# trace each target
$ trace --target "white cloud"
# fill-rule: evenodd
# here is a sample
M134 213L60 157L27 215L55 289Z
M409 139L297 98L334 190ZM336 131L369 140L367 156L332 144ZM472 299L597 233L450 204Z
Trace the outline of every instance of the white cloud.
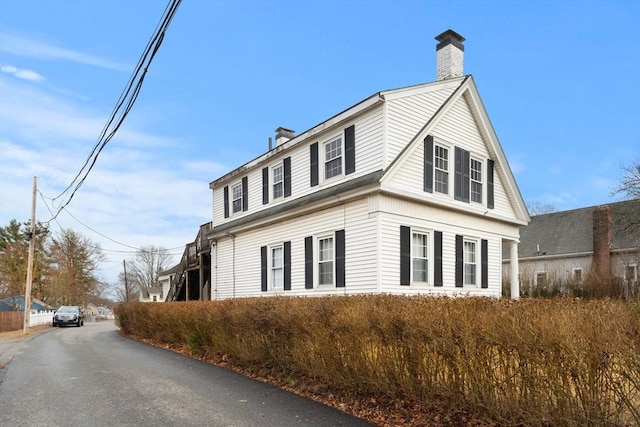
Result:
M185 245L195 237L200 225L211 220L211 195L208 186L210 179L226 169L224 165L204 160L193 162L181 159L184 141L178 141L138 127L135 121L127 119L112 141L106 146L84 183L67 208L79 221L111 239L91 231L63 211L51 225L52 232L59 232L59 226L76 230L102 246L108 261L103 272L104 279L111 283L116 281L124 259L133 257L132 250L111 240L137 247L152 245L179 249L171 250L177 262ZM38 187L44 198L38 198L37 220L46 221L65 198L50 200L64 190L84 163L108 117L82 103L47 92L43 86L0 77L0 90L3 94L0 104L0 226L12 220L25 221L30 217L32 178L38 176Z
M0 65L0 70L1 72L13 75L18 78L25 80L36 82L41 82L46 80L46 78L38 73L34 71L25 69L20 69L14 66L8 65Z
M0 52L2 52L24 57L29 57L47 61L60 60L69 61L97 67L126 72L131 71L132 67L128 65L82 52L80 52L60 47L44 42L13 34L3 31L1 35Z

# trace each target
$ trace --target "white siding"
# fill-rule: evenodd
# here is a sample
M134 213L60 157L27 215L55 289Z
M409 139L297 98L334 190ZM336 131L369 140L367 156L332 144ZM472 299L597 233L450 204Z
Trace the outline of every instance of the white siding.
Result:
M458 85L448 85L443 88L438 90L431 90L424 93L409 95L400 98L392 99L386 102L387 116L387 141L385 167L389 165L398 155L401 151L416 135L427 123L433 115L453 92Z
M388 197L381 197L380 204L381 242L380 247L382 292L395 293L428 293L456 295L468 293L474 295L501 296L501 243L503 237L513 238L518 236L518 227L462 214L412 202ZM439 231L443 232L443 287L433 287L432 282L428 287L399 286L400 270L399 234L401 225L407 226L430 232ZM488 240L488 288L482 289L479 282L477 286L455 287L455 238L457 234L470 238ZM431 259L433 259L433 245L431 245ZM434 268L431 262L430 269ZM481 265L478 264L478 273Z
M350 203L323 210L288 221L277 223L229 238L220 239L217 243L217 249L212 254L212 298L219 298L274 295L273 291L261 292L261 247L279 244L285 241L291 241L291 290L277 293L288 295L321 295L374 292L377 286L378 268L376 256L377 243L373 232L376 227L376 219L369 216L368 200L364 198ZM346 284L345 288L327 287L317 287L313 289L305 289L305 263L304 240L307 236L321 236L345 229L345 260ZM317 263L314 262L314 274L317 274ZM317 257L317 248L314 244L314 257ZM235 239L235 258L234 256L233 241Z
M213 192L213 209L214 227L229 221L309 194L364 175L382 169L383 143L383 131L382 106L377 106L350 122L340 124L314 134L306 140L296 144L293 148L262 162L254 168L236 176L228 182L215 188ZM349 175L341 175L325 182L322 181L323 165L320 163L320 184L314 187L310 187L310 145L319 141L320 161L322 160L322 144L334 136L344 136L344 129L355 124L355 132L356 172ZM291 187L292 193L290 197L272 200L270 187L270 203L262 205L262 168L280 163L284 158L291 156ZM248 176L249 208L246 212L231 214L229 218L224 219L224 194L223 187L240 181L243 176Z
M445 146L449 149L449 194L445 195L438 193L425 193L423 189L424 161L424 141L417 141L400 167L396 168L393 174L385 179L385 186L400 193L425 200L437 200L479 213L485 212L487 204L487 160L490 156L487 146L478 129L477 124L464 97L459 97L430 133L434 136L435 142ZM454 150L456 146L460 147L470 152L472 157L483 162L483 204L454 201ZM514 211L507 196L498 170L500 166L497 161L494 166L494 209L490 212L495 216L512 219L516 218Z

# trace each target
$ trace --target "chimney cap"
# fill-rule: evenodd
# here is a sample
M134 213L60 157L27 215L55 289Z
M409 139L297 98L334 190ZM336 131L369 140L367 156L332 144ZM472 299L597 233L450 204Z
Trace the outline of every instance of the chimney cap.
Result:
M462 50L464 50L463 42L465 41L465 38L456 32L450 29L449 29L434 38L440 43L436 46L436 50L438 50L448 45L448 44L452 44Z
M287 134L292 135L296 132L294 131L283 127L279 127L274 131L278 134L282 134L286 135Z

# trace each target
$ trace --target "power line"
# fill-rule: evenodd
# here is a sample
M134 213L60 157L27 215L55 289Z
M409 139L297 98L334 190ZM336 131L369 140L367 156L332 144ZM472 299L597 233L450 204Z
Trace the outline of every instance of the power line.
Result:
M81 221L76 217L67 209L65 207L64 211L77 222L88 229L116 244L133 249L131 250L113 250L100 247L101 251L128 254L135 254L144 250L143 248L132 246L118 241L98 231ZM185 245L165 249L169 255L182 255ZM43 194L38 189L38 193L50 214L53 214L47 203ZM58 221L57 218L53 218L45 223L47 224L54 220L62 232L63 228ZM170 251L182 250L179 252L170 252Z
M71 182L61 194L53 198L52 203L69 193L67 199L61 203L56 212L48 222L56 218L60 213L71 201L86 179L96 162L100 154L109 141L113 138L136 101L149 67L164 39L166 31L182 0L170 0L158 25L139 60L131 77L120 97L109 119L103 129L95 145L79 171Z

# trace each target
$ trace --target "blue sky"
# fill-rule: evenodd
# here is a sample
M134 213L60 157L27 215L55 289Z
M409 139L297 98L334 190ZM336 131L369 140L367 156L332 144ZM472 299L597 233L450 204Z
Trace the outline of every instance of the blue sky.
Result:
M100 243L108 259L102 270L103 279L114 283L125 259L132 257L133 248L149 245L168 247L177 261L200 224L211 221L212 209L209 182L265 152L275 129L280 126L302 132L376 92L435 80L435 36L450 27L465 37L465 73L473 75L526 203L551 204L561 211L619 200L610 194L621 178L621 166L640 159L640 1L382 1L255 1L184 0L148 73L136 104L113 140L106 146L82 188L50 228L69 227ZM37 175L42 198L38 198L37 218L43 221L51 218L52 200L71 182L96 142L168 2L164 0L3 0L0 4L0 224L30 218L32 177Z

